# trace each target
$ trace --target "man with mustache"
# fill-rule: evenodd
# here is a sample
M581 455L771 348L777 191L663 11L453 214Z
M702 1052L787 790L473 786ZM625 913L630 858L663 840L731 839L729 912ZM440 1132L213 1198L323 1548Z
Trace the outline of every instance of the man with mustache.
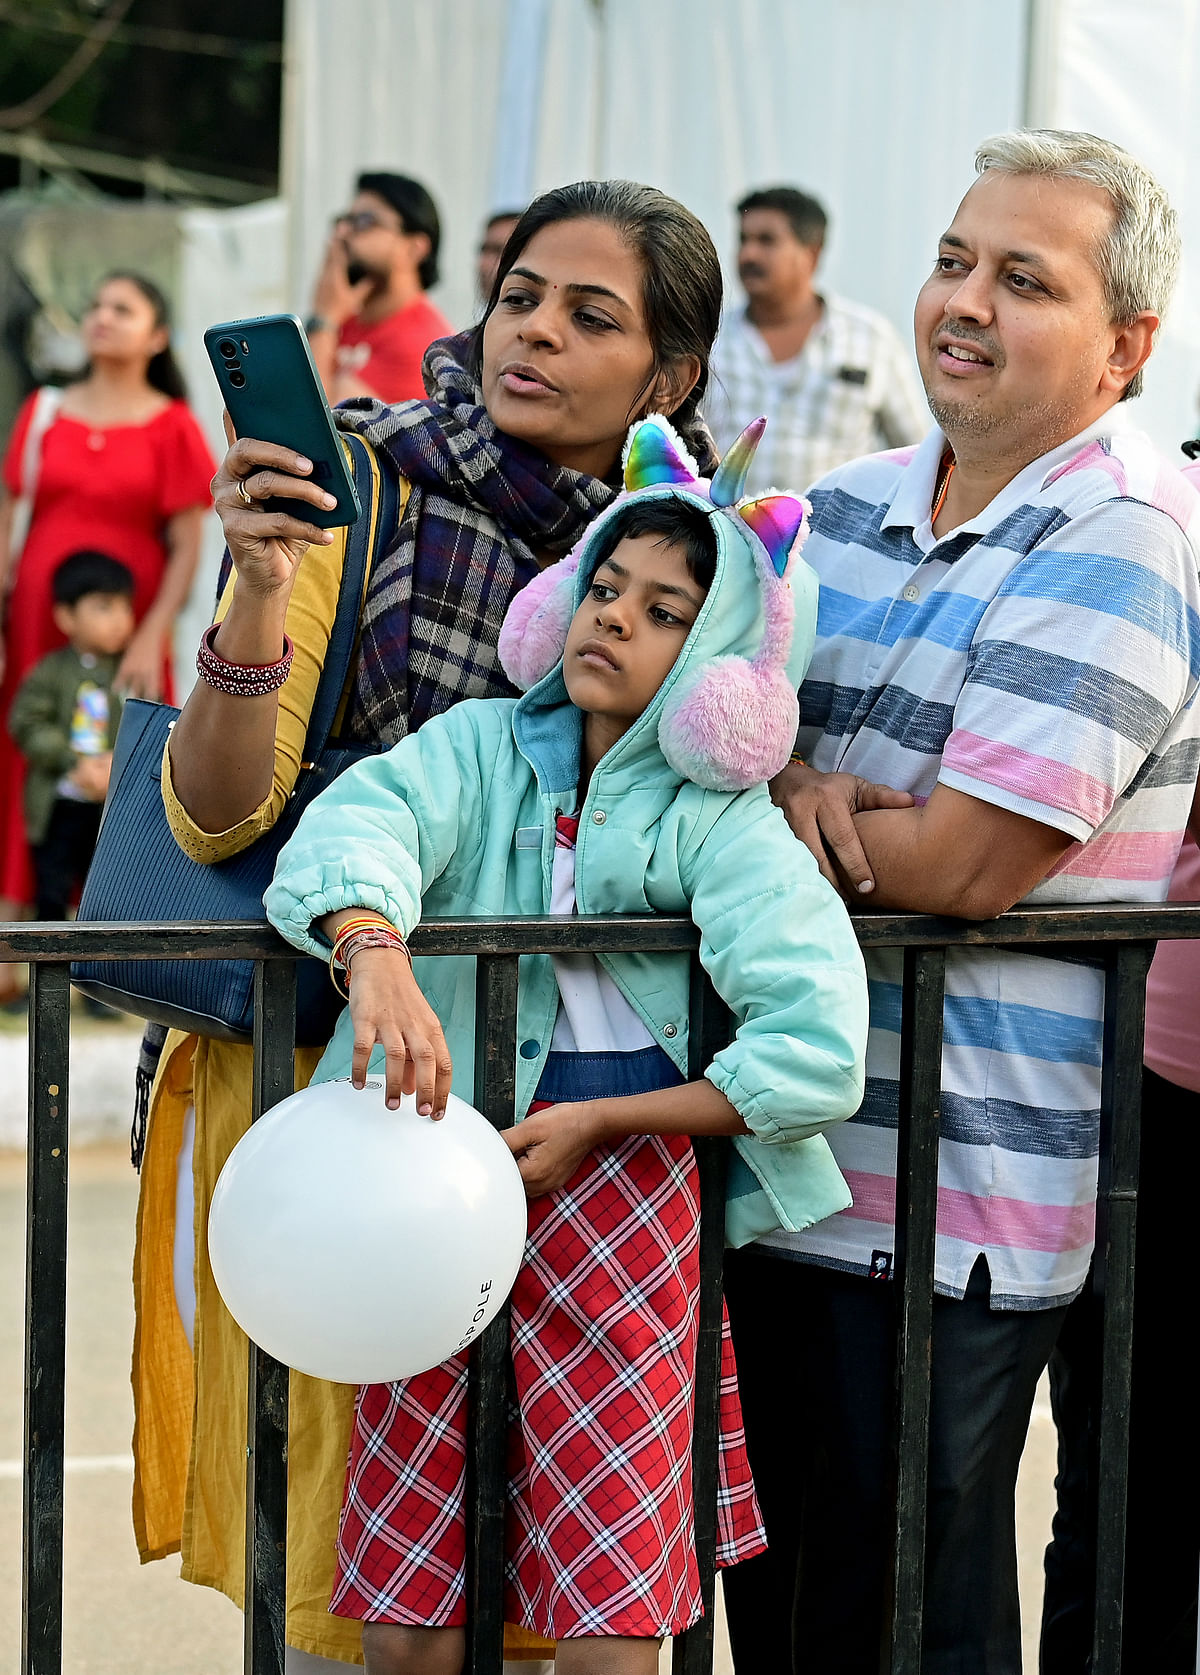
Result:
M997 135L978 150L976 178L942 237L914 313L917 356L937 428L920 445L847 464L816 484L806 558L823 585L816 647L803 688L797 752L771 790L825 874L859 905L985 919L1020 903L1163 900L1190 809L1198 759L1200 497L1126 419L1179 268L1177 221L1158 182L1117 146L1085 134L1044 131ZM1013 1491L1035 1390L1070 1302L1086 1285L1094 1231L1104 975L1081 962L969 947L948 953L941 1098L923 1675L1021 1675ZM752 1466L764 1513L770 1551L727 1574L724 1587L738 1675L877 1675L892 1548L893 1251L902 961L898 950L867 953L872 1013L864 1106L831 1140L855 1204L802 1235L780 1234L728 1256L727 1291Z
M359 175L353 204L335 219L314 293L313 312L305 323L313 355L331 405L356 396L372 396L389 403L426 397L421 364L430 342L453 333L452 325L425 294L437 283L440 222L434 199L418 181L398 174L378 172Z
M758 493L780 483L804 488L833 467L882 447L893 447L918 440L929 426L909 353L883 315L815 288L815 275L826 237L827 213L817 199L786 185L752 192L737 205L740 222L738 272L748 301L745 310L727 315L713 353L713 375L704 413L723 452L751 420L764 413L770 422L751 471L750 490Z

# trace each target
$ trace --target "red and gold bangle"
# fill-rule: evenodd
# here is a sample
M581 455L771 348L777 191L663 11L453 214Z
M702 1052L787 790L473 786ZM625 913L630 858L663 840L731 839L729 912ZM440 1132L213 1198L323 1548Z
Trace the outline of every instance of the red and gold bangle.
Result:
M807 766L806 760L798 750L794 750L789 758L789 765L793 764Z
M197 655L197 669L200 676L209 686L220 692L237 697L263 696L278 690L287 680L293 660L294 647L289 637L285 635L283 656L273 663L262 665L244 665L231 662L215 651L212 643L221 624L213 624L202 636Z

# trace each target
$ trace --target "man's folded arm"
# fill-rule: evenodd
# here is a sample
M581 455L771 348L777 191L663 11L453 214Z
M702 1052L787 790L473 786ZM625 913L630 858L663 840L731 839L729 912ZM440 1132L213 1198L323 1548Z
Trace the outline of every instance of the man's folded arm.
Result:
M1041 881L1075 840L1069 833L940 784L923 807L870 811L854 815L854 823L875 880L875 889L865 897L848 892L862 907L923 912L981 920L1001 914L1023 898Z

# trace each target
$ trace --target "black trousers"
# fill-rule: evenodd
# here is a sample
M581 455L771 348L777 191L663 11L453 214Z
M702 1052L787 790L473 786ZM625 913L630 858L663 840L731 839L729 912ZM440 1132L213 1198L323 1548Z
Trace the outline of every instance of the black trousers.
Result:
M878 1675L892 1564L894 1509L893 1457L895 1289L891 1282L864 1279L750 1250L727 1255L726 1290L749 1449L770 1551L722 1574L736 1675ZM989 1308L987 1268L981 1258L963 1301L935 1300L923 1671L928 1675L1022 1675L1013 1500L1016 1476L1037 1385L1066 1309L995 1313Z
M42 842L31 847L35 882L35 917L39 920L60 920L66 918L68 907L82 884L95 849L102 810L102 804L58 798L54 803L48 828Z
M1200 1573L1200 1451L1193 1393L1184 1372L1193 1334L1177 1288L1191 1271L1195 1234L1188 1206L1200 1166L1200 1095L1144 1071L1143 1118L1134 1273L1135 1289L1123 1665L1127 1675L1194 1675L1196 1664L1198 1577ZM1087 1524L1092 1443L1099 1416L1100 1312L1088 1292L1072 1305L1050 1365L1052 1395L1059 1432L1058 1508L1047 1554L1040 1665L1043 1675L1085 1675L1090 1668L1095 1563Z

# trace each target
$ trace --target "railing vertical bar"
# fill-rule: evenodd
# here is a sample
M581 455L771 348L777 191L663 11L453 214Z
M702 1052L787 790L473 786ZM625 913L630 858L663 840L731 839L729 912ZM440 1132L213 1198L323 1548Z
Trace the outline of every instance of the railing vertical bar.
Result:
M468 1504L468 1597L470 1602L467 1675L502 1675L504 1618L503 1602L509 1342L509 1308L505 1306L476 1343L469 1359ZM490 955L477 958L475 1105L498 1128L510 1127L514 1119L518 956Z
M701 1194L699 1317L695 1382L692 1460L695 1542L704 1609L702 1619L675 1639L672 1655L672 1675L711 1675L714 1655L719 1425L723 1297L723 1267L727 1141L712 1138L694 1140ZM688 1079L698 1080L714 1056L730 1039L730 1012L719 999L696 954L691 957Z
M905 948L902 1006L895 1255L899 1293L896 1372L897 1392L896 1536L890 1667L893 1675L920 1675L921 1657L937 1185L938 1143L945 966L945 948Z
M244 1668L247 1675L283 1675L286 1626L287 1467L289 1370L252 1343L249 1348L247 1419L246 1516L246 1572L244 1634ZM296 988L294 963L289 960L259 960L254 967L254 1059L252 1121L294 1092L294 1047L296 1032Z
M1093 1551L1096 1555L1096 1597L1092 1666L1094 1675L1121 1675L1136 1218L1146 978L1154 945L1127 943L1107 952L1105 1000L1097 1234L1092 1284L1102 1304L1100 1394L1100 1415L1092 1480L1095 1486Z
M63 1474L68 1167L69 1062L69 966L57 962L31 966L29 998L25 1362L22 1613L22 1675L60 1675L62 1660L63 1539Z

